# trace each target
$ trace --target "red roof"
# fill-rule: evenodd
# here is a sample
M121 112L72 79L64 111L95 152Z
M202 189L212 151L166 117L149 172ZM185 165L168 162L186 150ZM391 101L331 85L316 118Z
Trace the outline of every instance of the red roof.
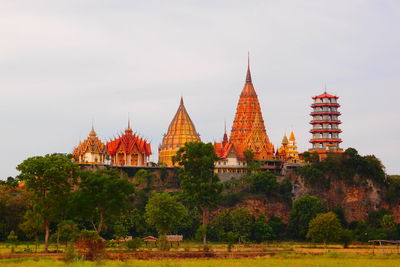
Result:
M147 155L145 156L149 156L152 154L151 151L151 147L149 143L145 140L132 133L132 131L129 127L128 129L126 129L124 134L118 138L112 140L107 143L107 149L109 154L111 155L115 155L120 148L126 153L129 154L136 148L138 152Z
M339 97L329 94L325 92L325 93L322 94L314 97L311 99L324 98L337 98L335 99L339 98Z

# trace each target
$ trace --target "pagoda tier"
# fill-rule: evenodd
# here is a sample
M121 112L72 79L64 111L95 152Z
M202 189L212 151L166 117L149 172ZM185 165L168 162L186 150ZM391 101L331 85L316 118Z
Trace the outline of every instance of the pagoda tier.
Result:
M169 166L173 166L172 157L176 155L177 151L187 143L190 142L201 142L200 136L197 132L195 126L190 117L186 109L182 98L181 98L179 107L173 119L170 124L166 133L163 138L162 143L159 147L159 163Z
M336 102L339 97L326 93L313 97L314 102L311 106L314 110L309 114L313 117L310 123L313 127L310 131L312 134L312 139L310 139L310 143L312 143L312 147L309 151L313 152L315 151L319 153L334 152L343 152L339 145L342 141L339 137L339 133L341 133L339 126L342 122L338 119L341 114L337 109L341 106Z
M254 154L254 158L257 160L265 160L273 158L274 150L273 146L270 142L266 130L258 98L253 85L249 65L248 66L245 84L240 96L236 111L235 117L233 123L229 141L233 144L240 158L244 157L243 152L247 149L251 150Z
M300 162L299 155L297 148L296 140L293 130L290 135L289 140L286 135L286 133L284 136L281 143L283 145L277 150L276 154L279 158L279 159L292 163L298 163Z
M96 133L93 127L92 128L87 139L82 142L80 142L78 146L74 149L72 154L75 161L79 164L104 164L106 156L106 148L104 143L98 138Z
M149 156L152 154L151 149L151 145L145 140L135 135L130 127L130 123L128 123L128 127L125 131L125 133L107 143L107 149L108 153L111 157L111 165L116 166L146 166L148 161Z

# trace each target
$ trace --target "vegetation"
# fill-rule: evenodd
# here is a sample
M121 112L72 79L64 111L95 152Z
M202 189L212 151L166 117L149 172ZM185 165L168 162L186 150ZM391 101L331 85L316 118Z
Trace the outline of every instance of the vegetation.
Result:
M148 224L155 226L159 234L159 236L163 238L163 248L165 249L166 242L165 235L168 234L173 227L181 223L181 220L186 216L187 212L186 208L180 203L176 201L175 197L171 196L167 193L154 193L152 197L150 198L146 207L145 217Z
M306 236L309 228L309 224L312 219L318 215L316 214L322 213L326 211L324 204L316 197L308 195L305 195L295 200L292 209L290 213L290 217L288 225L288 229L291 235L296 238L300 239L304 239Z
M18 178L26 184L26 189L33 194L31 194L32 210L30 211L34 213L31 215L41 219L45 234L45 251L48 251L50 232L50 227L51 223L56 222L65 216L65 210L64 205L68 200L71 192L71 188L74 182L76 171L76 165L72 163L70 159L61 155L53 154L55 155L38 156L27 159L17 166L17 168L20 172Z
M181 190L186 200L201 210L202 214L202 235L203 243L206 244L206 235L210 209L215 208L218 203L222 189L222 185L219 180L219 178L214 172L214 163L217 159L212 143L205 144L201 142L193 142L189 143L186 143L185 146L179 149L176 156L172 159L184 168L179 175Z
M318 214L315 218L310 221L309 225L309 229L307 233L307 238L311 239L314 242L323 242L325 246L328 242L332 242L340 240L340 236L342 232L342 228L336 214L332 212L327 212L329 213L324 213Z
M138 170L133 178L128 179L123 171L114 169L83 171L73 164L68 156L56 155L29 158L19 165L20 174L15 178L10 177L0 183L0 241L8 241L7 253L14 247L15 253L30 252L29 244L36 243L36 249L49 251L50 242L54 243L52 252L64 250L66 259L79 259L78 254L93 259L104 252L105 242L114 250L136 250L142 247L140 238L151 235L161 238L169 233L183 234L185 240L224 242L223 249L234 250L241 246L265 246L265 242L286 240L308 240L325 243L338 242L347 247L354 240L365 242L372 239L400 239L400 227L390 210L382 209L371 212L365 221L347 222L344 207L332 207L331 201L329 207L315 196L304 195L294 200L292 191L296 184L292 184L292 177L279 177L275 174L261 169L259 163L254 161L251 151L245 152L248 173L239 178L222 183L214 173L215 155L211 144L189 143L180 150L174 159L182 168L169 169L163 167L159 178L150 170ZM304 154L309 164L298 169L307 186L317 189L328 188L331 181L336 180L355 186L368 186L372 180L391 207L399 204L400 184L399 176L385 176L383 167L374 156L361 156L353 149L349 149L342 155L330 155L327 160L321 162L314 154ZM275 202L290 211L288 225L285 217L269 216ZM133 240L120 245L120 240L130 236ZM73 243L80 247L75 254ZM13 246L17 243L27 244L26 249L21 245ZM215 243L208 248L211 253ZM248 244L264 242L263 245ZM44 247L38 244L44 240Z

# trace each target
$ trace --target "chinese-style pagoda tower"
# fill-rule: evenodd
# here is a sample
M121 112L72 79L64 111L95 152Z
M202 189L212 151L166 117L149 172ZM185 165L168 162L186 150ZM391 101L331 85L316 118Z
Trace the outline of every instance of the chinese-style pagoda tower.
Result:
M128 126L124 133L117 138L112 140L107 143L107 149L108 153L111 157L111 166L125 166L129 167L134 166L146 166L150 155L152 154L151 149L151 145L145 140L134 134L130 126L130 122L128 120Z
M159 163L169 166L173 166L172 157L176 155L176 152L188 142L201 142L200 136L197 132L195 126L190 117L185 107L182 96L181 98L180 104L176 113L168 128L167 132L163 138L162 143L159 147Z
M79 143L77 147L74 149L72 154L75 161L79 164L104 164L105 156L106 158L106 153L105 144L98 138L93 126L87 139Z
M264 123L260 106L252 81L249 61L248 66L245 84L240 96L236 111L236 114L233 123L229 141L234 145L239 157L244 158L243 151L250 148L254 154L254 158L257 160L267 160L272 158L275 150L269 140Z
M311 115L313 119L310 123L312 125L312 129L310 131L312 134L312 138L310 141L312 148L308 150L311 152L316 152L320 154L325 154L328 152L337 152L341 153L343 150L338 146L342 141L339 137L339 133L341 133L339 126L342 122L339 120L340 112L337 110L340 106L337 101L338 97L324 92L323 94L313 97L314 102L311 106L313 110L310 115Z

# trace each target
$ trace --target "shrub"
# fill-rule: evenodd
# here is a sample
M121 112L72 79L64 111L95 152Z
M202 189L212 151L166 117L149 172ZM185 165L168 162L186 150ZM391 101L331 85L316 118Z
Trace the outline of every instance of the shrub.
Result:
M129 250L136 251L139 247L140 249L141 243L142 245L142 240L139 238L134 238L131 240L126 242L126 246Z
M96 231L94 231L82 230L82 231L79 238L76 243L76 246L78 249L79 254L85 258L87 260L93 261L96 260L103 258L105 255L105 245L103 240Z

